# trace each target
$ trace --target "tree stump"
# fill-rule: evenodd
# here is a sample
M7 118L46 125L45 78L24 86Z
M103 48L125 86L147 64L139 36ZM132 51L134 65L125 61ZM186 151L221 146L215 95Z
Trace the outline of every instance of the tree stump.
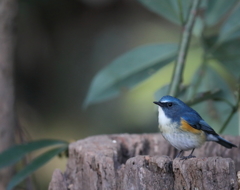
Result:
M173 159L177 152L160 134L150 134L136 135L122 134L120 135L110 135L94 136L72 143L69 147L69 157L66 171L62 174L59 170L55 170L49 186L49 190L138 190L155 190L159 189L164 190L174 189L179 190L202 189L207 190L224 189L228 190L233 189L238 189L237 171L240 171L240 152L239 148L227 149L216 143L210 142L206 143L203 147L195 151L196 158L192 158L187 160ZM240 137L231 137L223 137L235 144L239 147L240 143Z

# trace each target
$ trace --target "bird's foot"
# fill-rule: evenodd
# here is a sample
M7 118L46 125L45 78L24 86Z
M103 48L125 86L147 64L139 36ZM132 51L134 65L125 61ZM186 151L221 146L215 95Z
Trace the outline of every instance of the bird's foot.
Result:
M188 155L190 156L184 156L179 159L182 160L186 160L192 158L196 158L196 156L192 155Z

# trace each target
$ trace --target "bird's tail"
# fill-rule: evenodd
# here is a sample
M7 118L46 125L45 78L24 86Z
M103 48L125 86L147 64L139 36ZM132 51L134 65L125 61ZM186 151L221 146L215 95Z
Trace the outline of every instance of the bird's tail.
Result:
M223 138L219 136L217 136L218 140L217 142L216 140L216 142L225 147L231 149L233 147L237 147L237 146L231 143Z

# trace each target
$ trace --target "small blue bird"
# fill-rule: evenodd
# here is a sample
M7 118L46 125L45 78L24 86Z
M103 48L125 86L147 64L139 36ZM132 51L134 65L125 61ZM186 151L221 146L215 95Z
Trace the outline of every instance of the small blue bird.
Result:
M164 96L157 102L152 102L159 106L158 108L159 116L158 114L159 127L160 131L165 139L173 146L180 151L176 157L180 157L184 150L185 151L192 150L189 156L181 157L181 159L186 159L196 157L192 155L195 149L200 147L207 141L212 141L216 142L225 147L230 149L237 146L229 142L218 135L202 118L197 112L188 106L180 100L171 96Z

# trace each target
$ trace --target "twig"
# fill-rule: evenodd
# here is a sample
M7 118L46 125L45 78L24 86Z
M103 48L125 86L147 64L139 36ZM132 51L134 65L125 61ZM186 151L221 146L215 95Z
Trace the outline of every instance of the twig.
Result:
M234 114L236 111L235 107L233 108L232 109L232 110L228 117L219 131L219 133L222 133L225 129L227 126L227 125L232 118Z
M191 37L192 31L196 16L197 12L200 2L200 0L193 0L192 3L189 14L188 19L185 26L184 25L184 30L182 36L179 49L178 56L175 66L172 78L171 83L169 94L173 96L176 96L179 90L180 85L182 82L183 68L184 70L185 61L188 50L189 45Z
M220 101L224 102L230 106L232 108L235 106L228 100L224 98L218 97L213 97L212 99L215 101Z
M181 0L178 0L179 14L180 21L182 26L183 26L185 21L184 22L184 18L182 8Z
M209 91L202 93L198 93L195 97L185 103L187 103L187 105L191 106L210 99L216 99L214 98L220 91L221 93L220 89L214 89L216 90Z
M219 133L222 133L225 129L227 126L229 122L232 118L234 114L238 111L240 103L240 87L238 87L238 91L237 94L238 92L237 96L238 94L236 105L234 106L232 106L232 110L229 115L228 117L219 131Z

